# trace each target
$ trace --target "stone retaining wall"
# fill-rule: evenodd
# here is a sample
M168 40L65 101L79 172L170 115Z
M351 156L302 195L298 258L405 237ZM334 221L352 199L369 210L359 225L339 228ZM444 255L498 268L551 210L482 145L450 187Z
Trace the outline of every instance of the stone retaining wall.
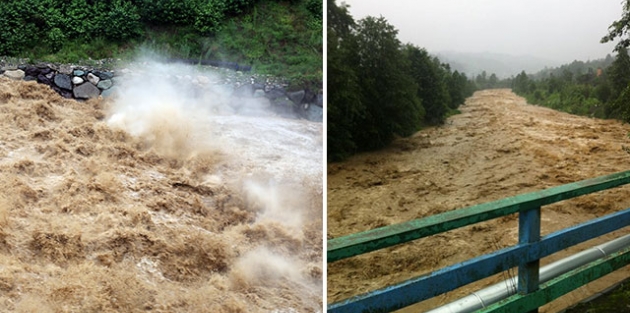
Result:
M228 95L236 99L251 98L263 98L269 101L270 110L284 117L309 119L307 120L322 122L323 118L323 95L309 90L301 90L290 92L285 91L286 85L277 79L267 76L261 76L254 74L246 75L239 71L208 67L208 71L217 72L217 75L208 75L201 72L194 75L174 73L163 79L177 80L178 84L187 84L193 88L201 90L210 86L221 85ZM39 83L48 85L63 97L84 100L101 96L106 97L115 96L124 82L124 77L128 75L142 75L126 68L115 70L103 70L72 65L61 65L42 63L36 65L24 64L16 66L5 65L0 70L0 74L16 80L35 81Z

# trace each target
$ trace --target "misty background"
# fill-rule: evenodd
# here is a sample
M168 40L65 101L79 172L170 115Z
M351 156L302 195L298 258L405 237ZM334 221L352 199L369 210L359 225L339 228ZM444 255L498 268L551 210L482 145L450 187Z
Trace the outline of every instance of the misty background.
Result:
M439 57L442 62L449 63L454 70L462 71L472 77L484 70L488 73L496 73L501 79L517 74L523 70L529 73L534 73L546 67L553 67L569 63L575 60L584 61L605 58L607 54L612 54L616 41L601 45L600 40L607 32L609 26L621 17L622 3L618 0L595 1L591 0L518 1L486 0L469 1L459 0L398 0L385 3L377 0L345 0L346 4L350 5L349 12L356 20L369 16L382 16L399 30L398 38L404 43L410 43L425 48L430 53Z

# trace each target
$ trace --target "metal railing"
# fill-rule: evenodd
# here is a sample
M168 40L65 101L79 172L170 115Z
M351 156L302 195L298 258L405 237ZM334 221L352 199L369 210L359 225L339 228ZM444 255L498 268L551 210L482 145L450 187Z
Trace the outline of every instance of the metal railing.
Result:
M630 263L630 249L624 249L555 278L543 284L539 284L539 263L541 258L569 247L630 225L630 208L555 232L541 238L540 227L542 206L630 183L630 170L520 195L427 217L328 240L327 259L329 263L466 226L515 213L519 214L519 244L484 255L390 286L328 305L328 312L390 312L417 303L509 269L518 266L518 293L505 300L484 308L481 312L536 312L538 307L555 299L583 285Z

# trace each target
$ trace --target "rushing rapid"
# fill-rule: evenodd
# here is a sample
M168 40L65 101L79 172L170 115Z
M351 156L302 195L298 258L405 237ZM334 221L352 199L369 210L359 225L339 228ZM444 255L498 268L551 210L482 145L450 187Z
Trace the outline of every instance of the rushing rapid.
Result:
M630 126L617 121L576 116L529 104L509 90L486 90L475 93L460 109L462 113L451 117L443 126L425 129L408 138L399 138L386 150L356 155L345 162L328 164L328 222L327 237L332 238L516 195L629 169ZM424 274L458 262L515 244L518 237L518 219L512 215L357 257L328 264L328 303L333 302ZM625 186L543 207L542 216L542 231L544 235L630 206L630 187ZM557 312L627 277L630 270L624 269L579 289L543 307L540 312ZM410 312L424 311L449 302L514 275L513 270L437 297L406 309ZM625 233L620 231L543 259L544 265L598 243L612 239Z
M264 116L217 114L208 98L197 99L178 93L167 93L169 88L145 82L128 86L149 86L152 90L123 90L115 100L94 99L85 102L63 99L47 86L0 78L0 249L0 306L6 312L322 312L322 124L300 120L285 119L268 114Z

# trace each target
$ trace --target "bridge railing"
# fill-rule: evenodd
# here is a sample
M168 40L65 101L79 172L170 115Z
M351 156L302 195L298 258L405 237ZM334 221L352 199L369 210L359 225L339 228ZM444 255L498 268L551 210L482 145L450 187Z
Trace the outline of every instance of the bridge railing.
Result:
M630 225L630 208L540 237L540 230L542 206L630 183L630 171L626 171L528 193L414 220L328 240L327 259L329 263L485 221L516 213L519 215L519 241L516 245L484 255L390 286L328 305L328 312L390 312L428 299L476 281L518 266L518 294L482 310L486 312L536 312L538 307L591 281L630 263L630 250L626 249L561 276L541 285L538 280L540 259L561 250Z

